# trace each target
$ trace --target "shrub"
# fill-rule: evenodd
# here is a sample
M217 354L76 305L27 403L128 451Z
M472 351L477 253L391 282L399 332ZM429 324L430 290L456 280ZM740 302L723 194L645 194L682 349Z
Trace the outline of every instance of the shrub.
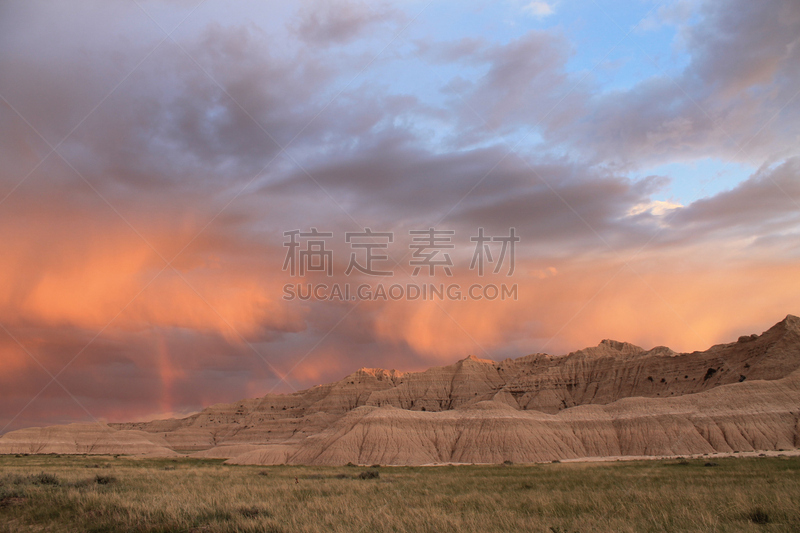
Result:
M559 526L552 526L549 528L551 533L569 533L567 529L562 528Z
M676 457L677 461L673 462L666 462L662 464L665 466L688 466L692 464L685 458L681 457Z
M33 475L31 480L34 484L41 485L59 485L60 483L56 475L43 472L39 474L34 476Z
M756 524L767 524L771 522L770 516L764 509L760 507L756 507L748 513L748 519L752 522Z
M27 502L27 498L19 494L16 493L12 494L8 494L6 495L0 494L0 509L8 507L21 505Z
M97 474L94 479L94 482L99 485L106 485L111 484L117 481L115 477L111 476L105 476Z
M718 463L714 462L707 462L703 465L706 467L713 467L718 466Z
M0 488L7 486L24 484L27 480L21 476L17 474L6 474L0 478Z
M514 464L513 461L509 460L506 460L501 463L505 466L510 466Z
M270 514L267 510L256 507L243 507L238 510L239 514L247 518L254 518L260 515L266 516L270 516Z
M380 477L380 473L374 470L369 470L367 471L363 471L357 476L361 479L376 479Z

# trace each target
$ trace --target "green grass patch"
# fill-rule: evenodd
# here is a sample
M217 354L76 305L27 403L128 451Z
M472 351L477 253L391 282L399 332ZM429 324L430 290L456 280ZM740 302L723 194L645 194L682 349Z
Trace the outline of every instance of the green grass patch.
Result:
M379 467L231 466L215 460L80 456L0 456L0 532L48 531L215 532L481 532L527 531L540 532L659 532L663 531L734 532L800 531L800 457L716 458L712 469L701 459L604 463L561 463L505 466Z

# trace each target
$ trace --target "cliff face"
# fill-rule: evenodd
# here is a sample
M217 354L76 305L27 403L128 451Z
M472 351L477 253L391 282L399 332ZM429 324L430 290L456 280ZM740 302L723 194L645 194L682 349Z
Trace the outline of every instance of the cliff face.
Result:
M340 381L287 395L276 395L213 406L184 419L110 425L110 430L128 438L152 435L153 446L162 446L167 452L196 450L203 456L230 457L233 462L340 464L348 463L421 464L444 462L495 462L507 459L520 462L596 456L680 454L797 447L800 410L800 319L791 315L762 334L742 337L736 342L714 346L705 351L679 355L662 346L648 351L628 343L606 340L596 346L562 356L538 354L497 362L472 356L451 365L414 373L363 368ZM0 451L19 448L21 436L15 431L0 439ZM29 440L36 434L24 429Z
M413 465L447 462L470 463L529 462L609 456L676 455L721 452L790 449L798 446L797 428L800 404L800 375L796 373L784 380L726 385L698 394L666 399L627 398L607 405L584 405L550 415L536 411L520 411L496 402L481 402L466 408L429 414L388 408L361 407L350 413L327 430L304 441L286 458L287 462L309 464L344 464L349 461L361 464L390 464ZM254 450L231 459L233 463L259 462L261 450Z

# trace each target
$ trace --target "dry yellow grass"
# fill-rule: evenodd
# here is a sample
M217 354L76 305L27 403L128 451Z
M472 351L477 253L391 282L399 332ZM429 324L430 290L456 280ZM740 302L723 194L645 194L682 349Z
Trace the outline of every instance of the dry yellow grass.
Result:
M375 532L460 532L533 531L566 533L597 531L633 532L652 531L800 531L800 457L715 459L717 466L704 466L706 460L608 463L380 468L279 466L275 467L226 466L217 461L182 460L136 460L123 457L0 456L0 532L35 531L108 531ZM374 470L380 477L359 474Z

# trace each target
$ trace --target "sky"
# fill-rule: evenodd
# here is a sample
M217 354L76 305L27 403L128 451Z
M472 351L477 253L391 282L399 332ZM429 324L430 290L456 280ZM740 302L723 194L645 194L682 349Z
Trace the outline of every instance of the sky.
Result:
M540 352L563 354L611 339L690 352L765 330L788 314L800 314L800 6L795 0L470 1L244 1L233 4L213 0L0 1L0 430L79 421L132 421L189 414L212 404L278 392L287 393L339 379L364 366L416 371L473 356L497 360ZM409 298L412 287L458 285L453 298ZM369 286L365 298L330 298L333 286ZM319 262L304 265L315 239L323 242ZM379 285L402 287L403 297L378 297ZM312 228L330 237L297 237L298 247L291 247L292 232L312 233ZM482 276L471 263L478 249L488 265ZM297 298L297 286L318 290L321 298ZM391 238L346 236L369 228ZM513 257L500 249L514 228ZM514 288L507 298L493 298L492 287ZM425 247L423 231L431 230L442 240ZM488 235L492 262L476 237ZM367 252L379 258L367 274L364 267Z

